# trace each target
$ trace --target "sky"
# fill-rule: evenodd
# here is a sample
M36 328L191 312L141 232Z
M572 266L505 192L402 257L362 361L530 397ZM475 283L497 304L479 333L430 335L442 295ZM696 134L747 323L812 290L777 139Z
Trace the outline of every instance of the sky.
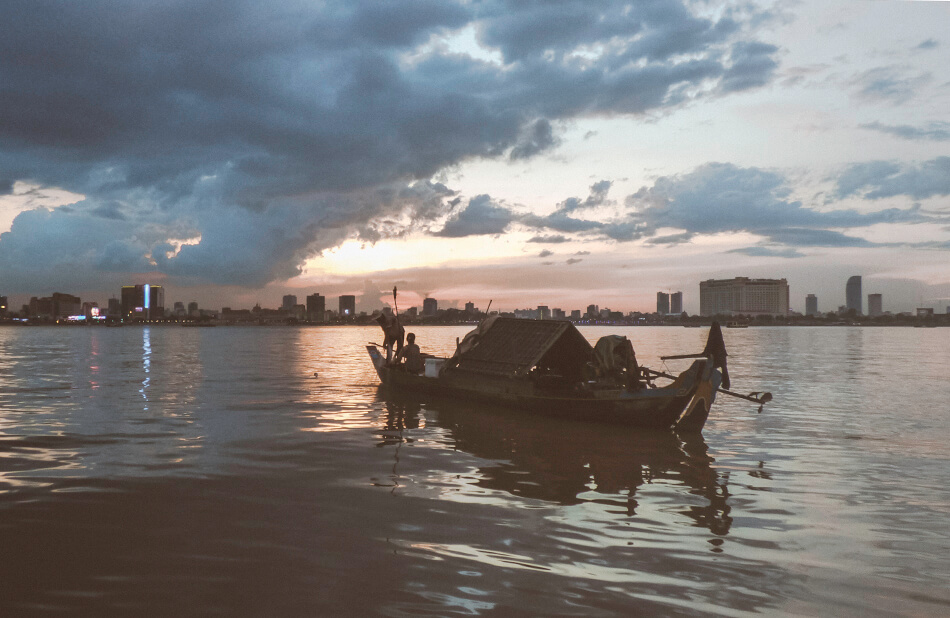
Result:
M617 311L654 311L657 291L683 291L685 311L698 314L700 280L739 276L788 279L792 310L804 311L805 294L817 294L821 312L844 305L846 278L861 274L865 294L882 292L884 310L899 312L926 305L944 311L950 296L950 2L770 2L450 0L259 2L203 0L141 2L6 0L0 28L0 292L16 307L34 297L65 291L102 304L125 284L165 285L167 303L196 300L203 308L279 306L283 294L336 296L356 293L361 309L382 308L398 285L400 310L434 296L443 308L466 303L506 310L544 305L571 310L594 304Z

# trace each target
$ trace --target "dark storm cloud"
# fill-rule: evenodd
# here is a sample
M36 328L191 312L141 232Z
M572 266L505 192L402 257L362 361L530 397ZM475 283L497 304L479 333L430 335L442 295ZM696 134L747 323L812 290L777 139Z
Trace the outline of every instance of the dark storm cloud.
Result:
M736 43L733 47L731 55L731 65L725 73L719 89L726 93L742 91L762 86L766 84L778 66L777 61L772 57L780 50L775 46L758 42L743 42Z
M511 211L493 202L489 195L480 195L471 199L466 207L456 215L448 220L442 230L435 232L435 236L452 237L461 237L475 235L484 235L501 234L507 229L513 219Z
M512 149L509 156L511 160L527 159L532 157L543 151L551 149L559 143L555 137L550 122L545 119L540 119L528 128L526 134Z
M880 132L909 140L950 141L950 122L934 121L922 127L917 127L910 125L887 125L877 122L858 125L862 128Z
M834 194L838 199L853 196L860 196L866 199L878 199L899 196L906 196L916 199L950 195L950 157L942 156L917 164L900 164L892 162L876 161L850 165L838 178Z
M715 18L698 15L685 2L606 3L462 2L426 0L260 4L241 0L85 1L7 0L0 27L0 193L9 192L17 179L74 191L87 197L68 227L57 225L68 213L52 212L43 234L28 236L36 222L27 217L0 240L0 269L38 274L12 256L48 264L46 246L69 246L75 269L118 268L125 258L129 272L144 267L171 276L254 286L297 273L304 259L355 235L368 239L398 234L397 226L444 217L451 193L399 197L399 187L428 179L444 168L478 157L523 159L557 147L557 123L591 115L639 114L769 82L775 72L775 48L752 38L755 27L770 15L766 9L727 9ZM487 62L431 42L469 27L502 61ZM98 224L111 237L92 248L68 236L76 228L89 235ZM175 238L201 238L169 256L160 248ZM562 216L561 231L590 229L590 224ZM486 229L505 229L497 217ZM114 240L109 255L96 254Z

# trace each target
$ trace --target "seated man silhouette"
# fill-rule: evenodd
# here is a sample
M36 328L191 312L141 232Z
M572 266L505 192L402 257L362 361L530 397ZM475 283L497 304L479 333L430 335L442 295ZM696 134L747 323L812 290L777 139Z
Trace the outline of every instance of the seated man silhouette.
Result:
M414 374L422 373L424 369L424 358L420 350L419 346L415 344L415 333L408 333L407 338L407 343L397 355L397 362L404 358L404 365L407 372Z

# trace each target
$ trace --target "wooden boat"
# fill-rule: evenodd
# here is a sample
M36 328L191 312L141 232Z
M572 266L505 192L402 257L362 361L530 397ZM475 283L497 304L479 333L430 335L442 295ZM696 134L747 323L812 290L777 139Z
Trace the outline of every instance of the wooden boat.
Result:
M701 431L723 378L725 352L718 324L711 331L710 341L716 333L721 354L693 355L694 363L664 386L656 386L654 379L659 373L638 366L631 345L625 337L604 337L593 347L570 322L555 320L527 320L493 317L483 322L462 340L453 358L426 358L426 372L417 374L408 372L402 364L389 364L377 345L367 345L367 350L384 387L428 397L450 397L495 404L539 414L583 420L614 422L653 428L674 428L681 431ZM707 350L715 348L708 343Z

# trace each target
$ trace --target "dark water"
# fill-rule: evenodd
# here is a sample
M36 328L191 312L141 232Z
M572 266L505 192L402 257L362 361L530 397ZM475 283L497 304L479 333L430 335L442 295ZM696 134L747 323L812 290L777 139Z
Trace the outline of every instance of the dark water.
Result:
M771 390L777 398L760 416L753 404L720 398L701 438L543 420L450 401L427 406L381 394L362 344L380 338L375 328L3 328L0 338L0 616L215 615L557 616L701 615L950 615L950 455L950 329L758 328L724 331L736 390ZM634 340L640 362L662 370L658 355L702 349L706 329L643 328L620 330ZM424 351L448 352L466 328L433 327L416 329ZM610 331L593 328L584 331L592 340Z

